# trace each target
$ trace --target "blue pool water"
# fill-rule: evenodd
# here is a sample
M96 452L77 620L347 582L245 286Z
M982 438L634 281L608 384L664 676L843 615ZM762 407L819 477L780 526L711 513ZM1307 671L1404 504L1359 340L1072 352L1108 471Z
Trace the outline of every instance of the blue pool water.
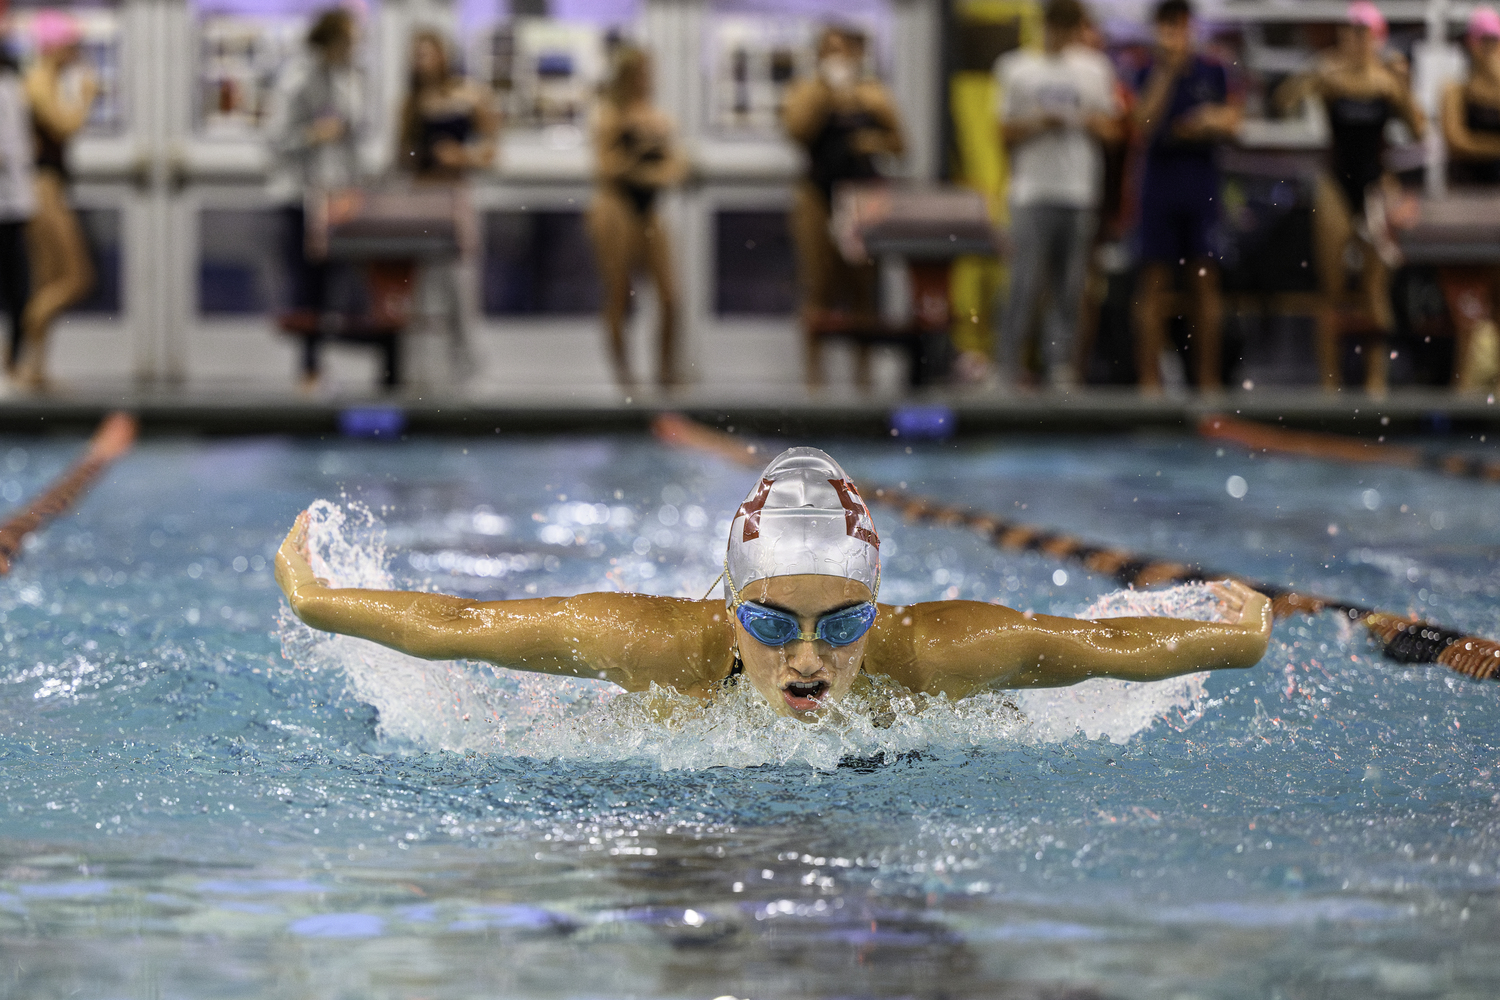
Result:
M78 509L38 537L0 589L0 997L1202 997L1488 997L1500 992L1500 686L1385 662L1367 638L1333 615L1279 623L1266 661L1252 670L1145 686L1110 685L919 706L814 725L768 721L752 702L730 698L705 709L464 664L425 664L287 622L267 563L296 511L320 499L319 551L331 576L499 598L614 588L700 597L718 571L726 522L753 476L716 460L625 437L509 440L144 442ZM1183 437L976 440L913 448L882 442L826 442L858 481L887 483L1096 538L1500 635L1500 507L1493 487L1408 472L1256 457ZM1078 568L999 552L965 531L906 524L876 507L886 555L884 600L980 598L1061 614L1168 608L1203 614L1201 594L1124 595ZM0 441L0 497L21 502L68 463L78 441L10 437Z

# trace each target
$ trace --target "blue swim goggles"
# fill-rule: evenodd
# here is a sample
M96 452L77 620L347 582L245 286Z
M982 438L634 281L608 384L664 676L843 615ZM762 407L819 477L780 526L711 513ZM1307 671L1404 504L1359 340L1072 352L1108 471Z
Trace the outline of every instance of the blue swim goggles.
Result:
M747 632L761 644L773 647L781 647L794 640L812 641L821 640L834 647L842 647L854 643L866 634L873 624L878 613L874 602L866 602L822 615L818 618L814 633L802 633L799 620L791 614L751 602L736 602L736 616Z

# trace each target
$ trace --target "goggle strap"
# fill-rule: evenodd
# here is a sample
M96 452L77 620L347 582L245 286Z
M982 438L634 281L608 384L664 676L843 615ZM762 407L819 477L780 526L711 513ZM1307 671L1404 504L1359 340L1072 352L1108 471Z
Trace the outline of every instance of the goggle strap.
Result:
M702 600L707 600L711 595L714 588L722 581L726 578L727 572L727 566L710 584Z

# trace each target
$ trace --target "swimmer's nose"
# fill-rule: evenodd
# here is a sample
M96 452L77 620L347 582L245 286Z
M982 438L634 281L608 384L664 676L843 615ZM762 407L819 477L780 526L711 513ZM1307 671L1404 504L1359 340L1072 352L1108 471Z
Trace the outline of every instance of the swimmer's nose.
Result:
M788 666L802 676L809 677L819 672L822 668L822 663L817 654L814 642L802 640L795 640L787 645L788 652L787 661Z

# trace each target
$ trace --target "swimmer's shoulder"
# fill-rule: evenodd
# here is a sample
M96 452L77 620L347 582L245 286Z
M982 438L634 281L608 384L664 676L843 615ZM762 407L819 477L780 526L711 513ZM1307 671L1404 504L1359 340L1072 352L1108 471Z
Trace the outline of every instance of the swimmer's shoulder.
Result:
M643 594L592 592L558 600L573 605L578 613L613 618L616 625L637 629L644 634L660 635L664 633L680 639L689 639L701 636L706 639L721 639L726 645L731 642L728 613L724 601L716 599L702 600Z
M962 674L967 679L950 693L984 686L1007 673L1008 653L1024 647L1039 633L1050 629L1056 620L984 601L931 601L903 606L882 606L870 632L870 643L865 650L865 669L874 675L884 675L912 691L948 690ZM977 669L985 673L982 679L969 678Z
M629 690L645 690L651 683L674 688L683 694L707 698L721 686L734 667L733 635L724 601L717 599L700 600L642 595L599 595L618 601L620 624L637 632L643 651L650 652L631 672L631 680L623 685Z
M875 636L900 642L920 641L978 627L990 628L1024 624L1035 616L996 603L964 600L944 600L903 605L877 605L879 612L872 631L872 642Z
M1023 613L1002 605L976 601L949 600L903 605L879 605L879 614L871 631L865 662L870 673L884 675L912 690L922 690L936 670L942 670L950 659L967 655L966 642L999 630L1025 627L1031 619Z

